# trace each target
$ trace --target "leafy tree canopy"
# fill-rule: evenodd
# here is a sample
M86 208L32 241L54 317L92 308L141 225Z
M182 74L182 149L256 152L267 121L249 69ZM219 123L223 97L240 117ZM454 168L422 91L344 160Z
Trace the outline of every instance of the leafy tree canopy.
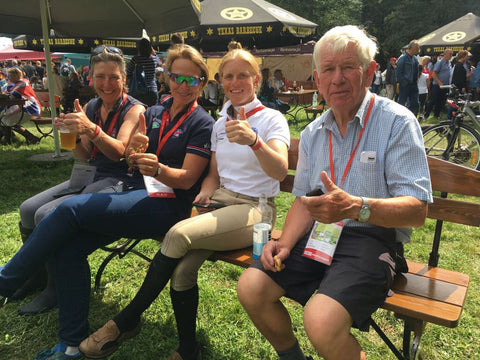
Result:
M413 39L417 39L442 26L470 12L480 16L480 0L464 0L460 2L455 2L444 0L315 0L269 0L273 3L318 24L317 33L317 39L329 29L335 26L349 24L360 25L366 28L368 32L377 38L379 45L379 54L377 59L384 67L389 57L400 55L401 48Z

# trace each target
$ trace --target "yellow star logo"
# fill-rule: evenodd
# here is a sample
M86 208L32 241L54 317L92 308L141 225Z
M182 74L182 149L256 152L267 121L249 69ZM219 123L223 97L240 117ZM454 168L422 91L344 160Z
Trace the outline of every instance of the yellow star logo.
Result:
M95 39L94 42L94 44L98 46L100 43L98 39Z
M267 26L266 31L267 33L271 33L273 31L273 27L271 26Z
M82 39L78 39L78 41L79 45L83 45L84 44L84 40Z
M209 34L209 36L213 35L213 31L214 32L212 28L208 28L206 32L208 36Z
M196 31L195 30L191 30L190 33L190 35L192 38L196 36Z
M32 42L34 45L37 45L38 43L36 39L33 39Z
M285 26L283 26L282 31L285 32L287 31L287 27Z

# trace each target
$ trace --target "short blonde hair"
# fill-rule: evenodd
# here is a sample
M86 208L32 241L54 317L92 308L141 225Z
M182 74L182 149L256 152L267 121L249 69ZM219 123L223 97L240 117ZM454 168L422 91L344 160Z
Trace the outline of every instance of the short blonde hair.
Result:
M242 60L248 63L251 69L251 75L254 76L260 75L260 68L258 63L253 55L249 51L242 49L233 49L228 52L222 59L219 68L219 72L221 77L223 77L223 70L225 65L229 62L238 59Z
M12 67L7 69L7 73L10 75L10 79L13 81L17 81L23 77L23 73L19 68L15 67Z

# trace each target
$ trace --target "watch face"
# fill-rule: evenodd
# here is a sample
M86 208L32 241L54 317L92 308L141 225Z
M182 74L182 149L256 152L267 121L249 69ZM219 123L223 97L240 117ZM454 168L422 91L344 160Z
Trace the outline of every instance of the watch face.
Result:
M359 221L364 222L366 222L369 218L371 213L370 208L368 204L364 204L361 209L359 213Z

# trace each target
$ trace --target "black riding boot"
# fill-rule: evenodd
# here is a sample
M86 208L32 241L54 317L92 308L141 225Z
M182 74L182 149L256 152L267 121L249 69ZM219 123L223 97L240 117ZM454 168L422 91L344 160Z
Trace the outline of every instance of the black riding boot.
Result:
M30 302L19 307L17 312L21 315L33 315L45 312L54 308L57 306L56 290L55 281L55 264L52 258L46 263L48 282L47 280L47 285L43 291L34 299Z
M194 360L201 359L200 348L196 340L196 322L199 299L199 290L197 284L193 288L183 291L177 291L171 288L170 291L170 295L177 325L177 329L179 337L179 346L177 351L183 360Z
M45 287L47 279L47 273L45 268L41 268L25 282L23 286L16 291L12 296L8 298L9 302L12 301L16 301L24 299L27 296ZM19 226L22 242L25 243L28 239L33 230L23 227L19 221Z

